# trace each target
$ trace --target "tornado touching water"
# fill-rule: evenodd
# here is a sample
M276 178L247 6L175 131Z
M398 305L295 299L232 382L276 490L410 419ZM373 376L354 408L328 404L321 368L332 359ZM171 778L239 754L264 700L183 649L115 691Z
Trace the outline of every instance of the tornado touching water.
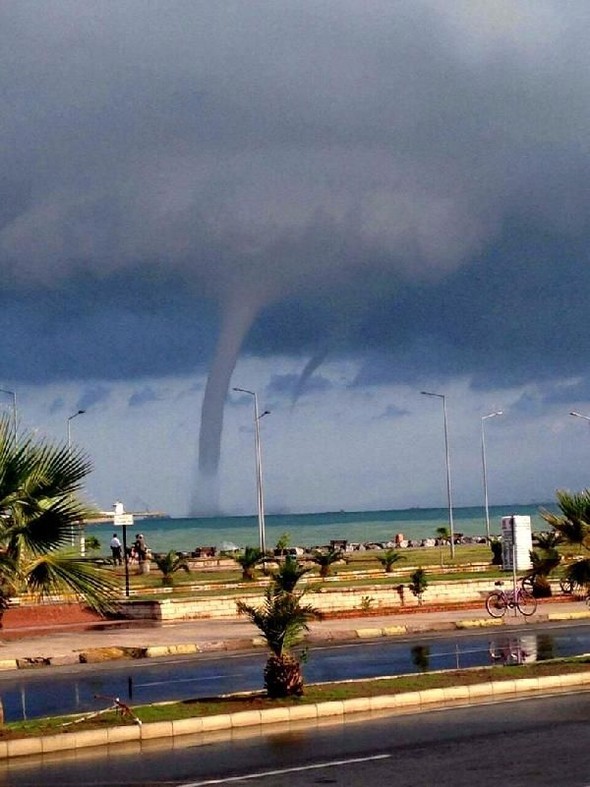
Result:
M198 456L198 475L190 506L190 514L194 516L213 515L219 512L219 494L218 475L225 400L233 371L244 339L265 299L260 295L240 293L231 297L223 304L221 328L205 389L202 406Z

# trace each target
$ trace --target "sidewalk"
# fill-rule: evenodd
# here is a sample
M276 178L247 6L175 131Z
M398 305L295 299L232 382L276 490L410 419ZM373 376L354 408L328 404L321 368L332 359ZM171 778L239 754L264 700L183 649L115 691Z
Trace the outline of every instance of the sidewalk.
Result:
M0 630L0 670L9 670L125 658L141 658L212 651L247 649L264 645L257 629L248 621L241 619L226 620L198 620L164 624L144 623L107 623L88 628L75 627L32 631ZM426 609L386 615L361 615L351 618L334 618L312 623L305 641L315 643L369 639L431 631L454 630L487 627L533 625L549 621L590 619L590 610L584 601L565 601L549 599L540 601L535 615L527 619L508 610L503 619L492 619L483 607L439 610L433 611Z

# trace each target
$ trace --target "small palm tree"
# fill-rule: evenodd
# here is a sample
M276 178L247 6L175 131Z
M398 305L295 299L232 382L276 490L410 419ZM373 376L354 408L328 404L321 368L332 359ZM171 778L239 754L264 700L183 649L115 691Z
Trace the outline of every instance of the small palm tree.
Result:
M273 586L275 590L289 593L293 592L297 583L301 577L310 572L310 568L303 567L294 556L288 555L284 561L280 564L279 569L272 573Z
M554 529L559 538L561 543L568 544L590 553L590 489L586 489L579 493L571 493L565 490L558 490L556 494L558 506L561 513L556 515L545 510L541 510L541 515ZM586 588L590 588L590 557L582 557L577 559L568 566L565 572L565 577L575 586Z
M249 582L255 578L255 569L258 564L263 561L265 554L257 547L246 546L243 554L241 554L234 556L234 560L242 567L242 579Z
M11 596L26 591L40 598L57 594L72 593L93 609L102 613L112 609L118 594L117 585L97 562L81 560L71 553L72 536L80 530L82 523L95 512L79 498L83 480L91 470L91 462L79 451L37 440L25 435L16 440L12 424L5 418L0 420L0 620Z
M185 557L177 555L174 550L170 550L168 553L159 555L154 553L153 559L157 567L162 572L162 584L168 587L172 587L174 583L174 574L182 570L188 572L190 571L188 563Z
M315 619L321 619L321 613L311 605L301 603L302 594L287 592L278 589L274 583L267 588L263 606L258 608L241 601L236 602L239 614L246 615L261 632L271 652L264 670L264 684L269 697L276 698L291 696L299 696L303 694L303 679L300 661L288 651L297 641L301 633L309 629L309 622Z
M323 579L330 575L334 563L341 561L347 561L342 550L331 547L326 551L315 551L312 556L312 561L319 566L319 576Z
M377 555L377 560L381 563L384 568L386 573L392 573L394 564L398 562L406 559L405 556L400 554L397 550L393 549L389 549L382 555Z
M555 548L530 550L530 556L532 568L525 578L532 586L533 595L538 598L547 597L552 595L551 587L548 579L549 575L560 563L561 557Z

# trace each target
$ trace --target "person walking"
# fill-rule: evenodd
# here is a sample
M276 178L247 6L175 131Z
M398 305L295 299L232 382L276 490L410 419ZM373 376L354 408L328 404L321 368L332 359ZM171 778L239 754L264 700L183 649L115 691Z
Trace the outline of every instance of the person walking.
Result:
M112 558L115 565L122 565L122 546L121 542L116 533L113 533L113 536L110 542L110 546L112 554Z

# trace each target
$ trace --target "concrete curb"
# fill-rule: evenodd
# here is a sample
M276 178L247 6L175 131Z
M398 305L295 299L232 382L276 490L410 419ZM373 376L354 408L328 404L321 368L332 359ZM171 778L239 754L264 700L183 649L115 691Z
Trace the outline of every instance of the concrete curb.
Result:
M162 645L127 647L99 647L57 656L42 656L0 660L0 671L16 670L87 663L98 663L111 660L156 658L174 655L188 655L200 653L232 651L263 647L266 641L261 637L238 639L202 641L197 643L182 643ZM365 640L425 633L436 631L450 631L500 627L511 624L512 618L491 618L487 617L461 620L403 624L383 627L366 627L321 633L316 632L302 641L310 644L350 641L356 639ZM590 619L590 610L576 612L565 612L543 613L535 615L534 622L564 621Z
M122 742L152 740L213 731L227 730L296 721L329 718L346 720L348 716L362 712L383 711L393 714L407 710L449 705L456 702L470 702L484 699L503 699L507 697L546 691L569 691L572 687L590 684L590 672L556 676L548 676L502 681L491 681L483 683L372 697L242 712L174 721L157 722L35 737L0 741L0 760L111 745Z
M549 621L565 621L569 620L590 619L590 610L585 611L577 612L554 613L550 613L546 616Z

